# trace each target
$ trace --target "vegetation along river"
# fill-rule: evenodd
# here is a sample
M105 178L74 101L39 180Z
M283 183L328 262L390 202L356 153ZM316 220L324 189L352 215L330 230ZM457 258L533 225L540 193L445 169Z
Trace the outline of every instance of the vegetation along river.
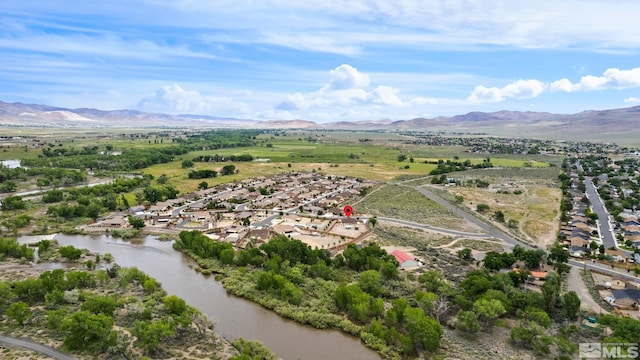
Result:
M62 246L70 245L102 254L111 253L118 265L128 267L136 267L158 280L169 294L174 294L182 298L189 304L197 308L215 322L215 331L230 340L240 337L250 340L259 340L281 358L289 360L302 359L381 359L376 353L368 349L356 338L334 330L320 330L285 319L270 311L252 302L226 293L222 285L211 276L205 276L195 271L190 267L196 265L192 260L172 248L172 241L162 242L151 236L133 241L125 241L107 236L65 235L59 234L54 237ZM23 237L18 240L22 243L38 242L42 237Z

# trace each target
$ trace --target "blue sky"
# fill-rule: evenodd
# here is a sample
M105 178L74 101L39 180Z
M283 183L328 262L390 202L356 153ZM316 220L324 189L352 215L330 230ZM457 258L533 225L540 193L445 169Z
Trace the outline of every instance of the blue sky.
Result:
M404 119L455 115L475 111L519 110L565 113L640 105L640 2L635 0L599 1L585 0L539 1L441 0L374 0L328 1L254 0L134 0L86 1L74 0L2 0L0 6L0 101L35 103L74 108L131 109L153 112L205 114L226 117L261 119L305 119L320 122L348 120Z

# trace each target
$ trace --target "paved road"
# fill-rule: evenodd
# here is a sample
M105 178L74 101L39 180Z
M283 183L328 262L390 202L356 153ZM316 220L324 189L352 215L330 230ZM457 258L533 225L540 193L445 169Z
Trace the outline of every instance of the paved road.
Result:
M598 215L598 221L601 238L606 249L613 247L616 247L616 242L612 234L608 219L609 215L606 210L596 189L595 186L590 178L585 178L584 181L586 189L586 195L590 202L592 210Z
M569 259L568 264L575 267L583 269L592 270L596 270L603 273L613 276L613 275L624 278L633 282L640 284L640 278L635 273L615 268L611 268L611 266L587 260L585 265L585 261L574 259Z
M0 335L0 345L10 347L18 347L27 349L32 350L37 352L59 360L74 360L75 358L67 354L61 352L51 347L38 343L32 341L27 339L20 338L16 338Z
M609 214L599 195L595 186L590 178L585 178L584 182L586 187L586 194L591 204L591 207L594 213L598 214L598 225L601 239L606 250L612 247L616 248L629 256L633 254L632 252L618 248L617 243L614 237L609 218Z

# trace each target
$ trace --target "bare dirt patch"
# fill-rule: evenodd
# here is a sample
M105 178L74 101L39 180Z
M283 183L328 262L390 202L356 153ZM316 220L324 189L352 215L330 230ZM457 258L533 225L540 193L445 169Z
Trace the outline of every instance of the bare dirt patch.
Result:
M444 191L454 196L458 195L464 197L463 206L476 213L478 204L486 204L490 209L481 215L486 218L504 230L518 237L524 238L544 248L553 243L555 239L559 224L559 205L561 198L560 188L550 187L554 183L544 179L525 179L486 177L482 180L489 181L491 185L487 188L483 188L459 186L446 187L434 186L437 191ZM505 222L501 223L495 220L494 216L498 210L504 214ZM510 219L518 222L516 228L506 227ZM463 182L469 179L463 178Z

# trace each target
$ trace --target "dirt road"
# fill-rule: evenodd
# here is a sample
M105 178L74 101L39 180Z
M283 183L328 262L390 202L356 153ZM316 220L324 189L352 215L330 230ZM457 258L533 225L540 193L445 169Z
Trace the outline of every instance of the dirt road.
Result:
M601 307L592 297L583 280L581 274L581 269L572 266L567 278L569 291L575 291L579 298L581 302L581 309L583 309L595 313L603 314L608 312Z

